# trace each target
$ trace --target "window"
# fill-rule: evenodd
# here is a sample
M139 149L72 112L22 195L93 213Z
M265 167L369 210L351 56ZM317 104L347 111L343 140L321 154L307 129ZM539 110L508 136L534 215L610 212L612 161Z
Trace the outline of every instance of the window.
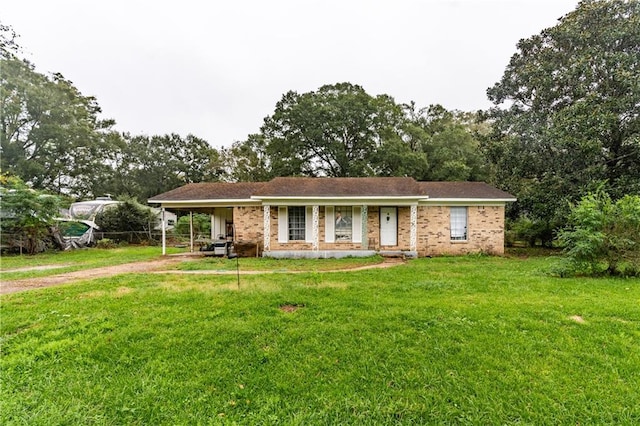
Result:
M288 207L288 237L289 241L294 241L305 240L305 232L306 228L305 221L305 207L300 206Z
M335 206L335 242L352 242L353 231L352 224L353 224L352 207L350 206Z
M450 224L451 240L467 240L467 207L450 207Z
M362 239L363 227L362 206L325 206L325 241L329 243L349 242L356 243L361 243Z

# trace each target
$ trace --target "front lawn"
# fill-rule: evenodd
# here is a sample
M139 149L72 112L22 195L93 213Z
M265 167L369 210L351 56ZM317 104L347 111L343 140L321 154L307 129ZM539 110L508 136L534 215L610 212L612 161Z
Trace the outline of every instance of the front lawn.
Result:
M223 271L236 270L261 271L278 272L283 273L297 271L306 271L313 272L355 268L373 265L382 263L385 259L380 256L372 256L370 257L356 257L316 259L286 259L264 258L247 258L231 259L219 257L209 257L197 258L191 261L178 264L176 268L180 270L191 271L198 270Z
M91 248L65 251L54 251L31 255L4 255L0 257L0 268L3 280L9 280L41 277L80 270L155 259L161 257L161 247L131 245L112 249ZM184 249L168 248L168 254L184 252Z
M639 424L640 417L640 279L563 279L546 276L549 258L462 257L421 259L393 268L346 272L283 273L241 276L239 287L235 276L187 275L128 275L0 297L2 376L0 424L265 424Z

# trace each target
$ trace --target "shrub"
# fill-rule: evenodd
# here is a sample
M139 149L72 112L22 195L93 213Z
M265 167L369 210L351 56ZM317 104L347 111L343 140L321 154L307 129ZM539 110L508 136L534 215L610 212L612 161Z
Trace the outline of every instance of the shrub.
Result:
M0 177L0 244L12 248L18 248L21 252L24 248L30 255L46 249L50 234L50 229L59 213L59 201L58 197L47 194L31 189L18 178L4 173Z
M637 275L640 271L640 196L627 195L614 203L606 192L600 191L583 197L577 205L572 207L570 218L570 226L559 233L559 243L564 247L566 260L558 271L561 275L572 274L579 274L596 275L600 274L619 275Z
M98 239L97 244L96 243L97 248L105 249L109 249L116 248L117 246L116 242L113 240L108 238L104 238L99 240Z
M535 247L540 244L543 247L552 247L553 243L553 231L557 224L547 222L543 220L533 220L527 217L520 217L513 221L508 221L505 239L506 244L510 247L523 244L527 247Z
M150 239L151 232L158 223L158 219L153 211L148 207L142 205L132 198L127 198L114 207L105 210L96 217L96 224L100 227L100 231L108 233L125 232L147 233Z
M209 236L211 231L211 217L207 214L197 213L193 215L193 226L194 234L197 235ZM190 230L190 223L189 215L186 215L179 218L176 224L175 231L178 234L189 234Z

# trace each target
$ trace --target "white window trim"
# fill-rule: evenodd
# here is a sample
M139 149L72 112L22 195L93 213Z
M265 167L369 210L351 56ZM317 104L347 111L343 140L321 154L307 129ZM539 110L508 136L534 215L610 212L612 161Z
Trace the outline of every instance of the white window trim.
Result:
M362 206L352 206L352 238L350 243L362 243ZM335 243L335 206L325 206L325 242L330 243Z
M313 234L313 206L305 206L305 242L310 243L314 243Z
M288 208L285 206L278 206L278 243L288 243Z
M330 243L335 243L335 211L334 206L325 206L325 242Z
M450 238L452 242L463 242L468 241L469 236L468 227L468 206L460 207L450 206ZM461 221L463 217L464 221L464 228L462 232L460 228L454 221Z
M313 206L278 206L278 243L301 242L313 243L313 225L312 221L313 215ZM289 216L288 211L290 207L304 207L305 215L305 236L304 240L289 240L289 222L288 218Z
M362 210L361 206L352 206L352 243L362 243Z

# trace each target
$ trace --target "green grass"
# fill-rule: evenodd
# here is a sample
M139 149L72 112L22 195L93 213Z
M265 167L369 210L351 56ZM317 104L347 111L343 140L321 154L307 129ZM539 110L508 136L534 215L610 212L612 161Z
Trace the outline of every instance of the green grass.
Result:
M258 271L283 272L296 271L312 271L312 272L354 268L382 263L384 259L380 256L374 256L362 258L349 257L338 259L333 258L321 259L284 259L262 258L250 258L230 259L218 257L206 257L178 264L175 269L188 271L203 270L211 270L226 271L239 269L243 270Z
M65 251L66 252L55 251L32 255L3 255L0 259L0 268L3 280L9 280L40 277L86 269L154 259L161 257L161 248L149 246L125 246L114 249L101 249L95 248ZM43 266L57 266L53 269L48 269L12 272L11 270ZM186 251L184 249L167 248L168 254Z
M395 268L336 273L278 274L242 276L239 288L235 276L179 275L132 275L1 296L2 376L0 424L510 424L639 424L640 416L640 279L562 279L549 277L543 272L552 261L547 258L464 257L420 259ZM298 308L290 312L280 309L284 304Z

